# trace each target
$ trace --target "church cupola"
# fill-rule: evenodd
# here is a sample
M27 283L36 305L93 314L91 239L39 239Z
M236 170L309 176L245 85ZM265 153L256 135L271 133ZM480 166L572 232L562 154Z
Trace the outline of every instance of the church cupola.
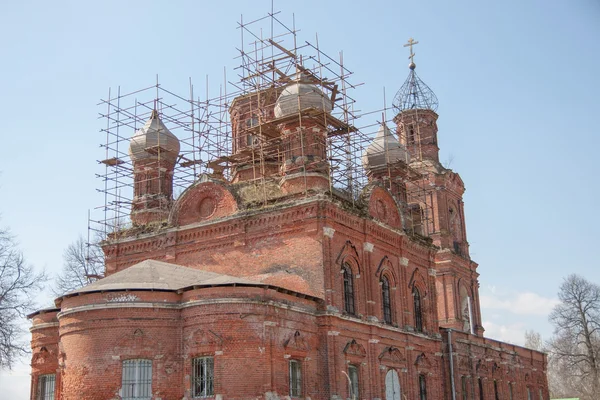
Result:
M389 189L392 194L403 204L407 202L406 189L406 182L409 174L408 167L410 160L410 156L405 147L401 144L390 130L385 123L382 123L374 139L364 152L362 156L362 163L370 182L378 182Z
M311 82L305 74L297 73L294 82L288 85L280 94L275 104L274 112L275 118L280 118L297 115L303 111L311 109L322 111L326 113L331 113L333 105L331 101L318 86Z
M281 172L283 176L281 183L282 189L289 194L311 191L324 191L329 189L329 170L326 149L328 119L333 107L333 102L321 89L315 80L304 73L298 72L294 80L286 86L278 97L274 107L274 113L282 139L283 161Z
M133 164L134 180L134 195L131 213L131 218L134 225L143 225L153 222L166 220L169 213L173 195L173 176L175 164L179 155L180 143L176 136L171 133L161 120L157 111L153 110L149 119L143 127L136 132L130 141L129 154Z
M364 152L362 158L363 166L368 173L383 168L387 168L389 164L394 164L400 161L405 163L409 163L410 157L406 150L405 146L400 143L389 129L385 123L382 123L374 139Z
M418 76L415 71L416 67L412 46L418 43L411 38L405 46L410 48L410 55L409 74L406 80L394 98L393 106L397 114L394 120L397 125L397 132L401 140L406 146L411 156L413 161L431 160L439 163L439 150L437 140L437 114L438 100L435 94Z

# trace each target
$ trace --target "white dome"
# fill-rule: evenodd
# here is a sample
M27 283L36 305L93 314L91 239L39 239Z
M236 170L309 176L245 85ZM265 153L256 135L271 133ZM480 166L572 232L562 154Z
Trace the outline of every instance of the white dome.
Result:
M175 162L179 154L180 146L179 139L168 130L159 117L157 111L153 110L150 118L143 127L136 132L130 141L129 152L130 158L134 161L148 159L159 159L158 147L160 147L160 158Z
M362 159L363 165L365 169L370 169L384 166L388 164L400 161L407 163L410 161L410 157L404 146L400 144L394 135L385 124L382 124L379 129L372 143L367 148L363 154Z
M330 98L326 96L320 88L306 80L306 78L299 74L298 79L286 87L279 96L275 104L274 113L276 118L279 118L297 114L302 111L312 108L323 111L328 113L332 111L332 102Z

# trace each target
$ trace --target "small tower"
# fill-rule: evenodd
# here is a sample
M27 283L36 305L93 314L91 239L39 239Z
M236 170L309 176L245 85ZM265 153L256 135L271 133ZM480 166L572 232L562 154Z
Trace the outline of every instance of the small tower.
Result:
M403 204L407 203L406 188L406 180L409 172L408 167L410 160L410 156L405 147L396 138L384 122L382 123L374 139L364 152L362 158L362 162L370 182L378 182L386 186L397 199Z
M133 164L134 180L134 194L131 215L131 219L134 225L145 225L149 223L167 220L173 198L173 179L174 167L178 157L180 148L179 140L168 130L159 117L157 111L153 110L149 119L143 127L136 132L130 141L129 154Z
M282 91L275 104L274 112L282 137L282 147L284 155L284 160L281 170L283 176L282 185L283 190L290 194L313 190L320 191L329 189L328 172L328 165L326 154L327 117L332 111L333 103L309 77L302 73L298 73L295 80Z
M418 76L415 71L416 67L412 46L418 43L411 38L405 47L410 46L411 51L409 69L409 75L400 89L397 93L393 102L393 107L398 114L394 119L397 125L397 133L408 150L413 161L432 161L439 164L439 151L437 137L437 114L438 100L435 94Z

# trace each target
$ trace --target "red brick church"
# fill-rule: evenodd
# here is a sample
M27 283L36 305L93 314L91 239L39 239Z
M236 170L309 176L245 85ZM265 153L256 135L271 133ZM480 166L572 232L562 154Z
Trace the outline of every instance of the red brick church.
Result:
M548 399L545 354L484 337L479 301L477 265L469 256L463 199L464 186L459 174L441 165L438 157L437 98L420 79L411 60L407 79L396 97L393 126L382 123L371 142L359 156L368 180L356 201L331 185L327 137L349 127L332 113L337 106L328 86L301 66L280 84L240 95L228 104L231 128L231 154L225 156L230 169L225 176L215 163L213 174L203 174L174 200L173 175L181 144L158 109L148 113L146 125L130 134L129 150L134 191L130 217L133 225L111 233L103 243L106 277L57 299L55 308L32 313L32 400L185 399L308 399L315 400L370 399L401 400ZM263 153L257 179L257 160L242 156L266 137L274 151Z

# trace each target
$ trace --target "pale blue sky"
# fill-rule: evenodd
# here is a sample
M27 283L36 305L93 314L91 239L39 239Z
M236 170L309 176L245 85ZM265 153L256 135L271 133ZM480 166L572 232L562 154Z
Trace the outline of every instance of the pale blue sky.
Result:
M574 271L600 284L600 271L595 250L600 219L595 202L600 196L597 149L600 143L597 125L600 60L600 4L597 0L413 1L322 1L278 2L274 6L288 22L294 14L301 40L312 40L318 32L321 50L336 55L342 49L346 66L355 73L354 81L366 83L354 94L361 110L377 110L383 105L382 88L386 88L388 105L407 76L407 51L402 46L410 36L419 41L415 59L419 75L436 93L440 103L438 126L442 160L461 175L466 185L465 208L472 258L479 263L484 322L489 336L520 343L524 329L537 329L547 338L552 331L545 318L563 277ZM157 73L165 86L186 93L189 76L201 89L208 74L216 95L224 65L231 74L240 37L236 25L242 13L247 21L264 15L270 10L271 0L214 2L198 1L108 1L96 2L38 1L6 2L0 15L1 81L0 202L1 226L11 226L31 264L55 273L61 266L63 249L86 229L87 210L103 203L95 189L101 185L94 177L101 154L97 101L112 87L128 91L151 85ZM27 367L21 367L8 379L6 372L0 373L0 387L15 391L12 398L27 398Z

